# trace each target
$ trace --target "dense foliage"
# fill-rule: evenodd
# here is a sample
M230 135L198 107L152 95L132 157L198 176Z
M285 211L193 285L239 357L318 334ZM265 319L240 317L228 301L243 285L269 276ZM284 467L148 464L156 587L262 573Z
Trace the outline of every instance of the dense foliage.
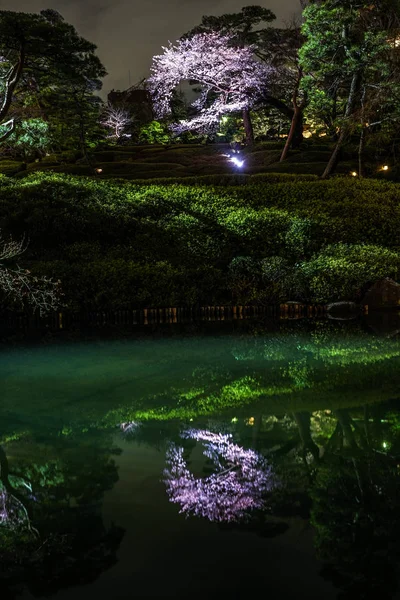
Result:
M51 149L79 148L84 155L87 146L96 138L96 145L101 137L98 125L101 100L95 93L101 88L101 79L107 72L95 53L96 46L79 35L73 26L67 23L60 14L53 10L45 10L38 14L20 13L0 10L0 137L3 152L19 155L42 156Z
M397 275L400 263L398 232L400 225L400 210L397 186L388 182L337 179L326 181L274 176L251 180L245 185L227 187L171 185L136 185L126 182L101 181L64 175L36 173L21 180L2 177L0 191L0 227L6 235L11 232L16 236L28 235L30 243L23 260L33 272L61 279L67 302L72 307L122 308L137 305L173 306L178 304L266 302L288 300L324 301L341 299L360 300L366 288L378 278Z

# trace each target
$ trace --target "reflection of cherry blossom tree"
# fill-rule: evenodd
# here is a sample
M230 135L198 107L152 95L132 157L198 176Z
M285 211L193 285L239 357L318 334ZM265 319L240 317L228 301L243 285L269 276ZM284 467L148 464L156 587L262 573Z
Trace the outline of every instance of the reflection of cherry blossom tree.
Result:
M276 484L270 467L262 456L252 450L247 450L232 442L232 434L218 434L203 430L190 429L180 435L184 438L202 442L204 446L203 454L213 462L215 467L215 473L203 478L195 478L188 468L184 455L184 449L174 444L170 445L167 452L167 467L164 472L165 482L170 501L181 506L180 512L190 515L207 517L210 521L229 522L236 521L245 516L248 510L263 507L265 493L272 490Z
M4 489L0 491L0 527L5 527L12 530L19 529L17 530L22 530L26 529L38 533L31 526L29 517L26 509L22 502L14 495L9 493Z
M120 431L125 435L129 435L135 433L140 426L140 423L133 421L129 421L131 422L124 422L119 425Z
M252 46L236 47L231 36L214 32L195 35L189 39L182 39L175 43L163 48L164 53L153 58L152 74L148 82L158 116L170 115L174 91L183 80L198 84L202 90L192 106L198 113L191 119L182 121L173 127L179 133L188 130L208 131L217 126L221 117L228 113L248 110L257 100L269 79L272 69L254 58L254 50Z
M0 445L0 528L5 528L11 530L28 530L36 536L39 535L36 529L32 527L29 512L24 497L12 484L10 480L10 475L8 461L4 450ZM31 493L32 489L29 482L21 480L19 483Z

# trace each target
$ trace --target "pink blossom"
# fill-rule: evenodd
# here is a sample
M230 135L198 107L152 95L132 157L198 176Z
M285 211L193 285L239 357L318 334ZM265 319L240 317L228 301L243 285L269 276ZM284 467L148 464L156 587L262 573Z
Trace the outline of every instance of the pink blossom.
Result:
M152 74L148 81L150 90L158 116L163 117L171 113L171 105L175 88L183 81L194 82L201 87L201 93L191 106L198 111L194 117L176 124L172 127L179 133L188 130L208 131L217 125L222 115L250 108L255 103L267 86L272 73L272 68L256 60L253 46L236 47L231 36L214 32L197 34L189 39L184 39L163 48L164 53L154 57L151 69Z
M181 506L180 512L189 515L207 517L210 521L229 522L236 521L244 517L249 510L264 507L264 495L276 486L271 468L260 454L250 449L247 450L232 442L231 434L218 434L203 430L189 429L181 434L183 438L196 440L202 442L204 447L203 454L214 463L215 472L203 478L197 478L189 471L184 455L184 448L171 443L167 452L167 466L164 472L164 480L170 501Z

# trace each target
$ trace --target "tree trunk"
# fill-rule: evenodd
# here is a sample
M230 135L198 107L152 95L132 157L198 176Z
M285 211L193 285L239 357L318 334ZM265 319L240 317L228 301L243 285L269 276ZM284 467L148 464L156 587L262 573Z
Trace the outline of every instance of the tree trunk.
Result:
M359 172L359 177L363 177L363 158L365 142L365 132L366 134L365 127L365 106L366 88L364 85L361 100L361 104L362 108L361 113L361 130L359 144L358 152Z
M296 124L294 129L293 136L291 144L291 148L294 149L300 148L299 147L303 141L303 133L304 129L303 116L303 110L301 110L296 121Z
M23 47L21 47L20 52L19 59L16 65L13 66L10 70L3 85L4 92L4 97L0 107L0 122L6 117L11 105L13 94L16 87L21 77L23 69L25 65L25 51Z
M347 133L343 127L337 140L336 145L322 176L322 180L326 178L332 174L337 164L339 156L339 153L347 135Z
M243 122L245 131L246 141L246 145L251 147L254 143L254 133L251 118L249 109L244 109L243 112Z
M348 134L349 126L348 121L354 109L357 93L361 79L361 75L360 71L356 71L353 75L345 113L345 122L341 129L336 145L322 176L323 180L332 174L338 161L339 153Z
M15 131L16 125L15 119L14 118L12 119L6 123L2 124L3 127L10 125L10 128L1 136L0 137L0 143L2 143L4 141Z
M80 118L79 133L80 144L82 153L89 167L89 168L94 176L97 176L97 173L90 159L87 151L86 144L84 125L83 118Z
M294 112L289 133L283 150L280 158L280 162L284 161L287 157L289 150L293 145L293 140L295 136L296 132L298 132L299 124L300 123L302 128L302 109L296 105L294 108Z
M365 141L365 128L366 127L362 126L360 137L358 152L359 173L359 177L363 177L364 174L363 169L363 157Z

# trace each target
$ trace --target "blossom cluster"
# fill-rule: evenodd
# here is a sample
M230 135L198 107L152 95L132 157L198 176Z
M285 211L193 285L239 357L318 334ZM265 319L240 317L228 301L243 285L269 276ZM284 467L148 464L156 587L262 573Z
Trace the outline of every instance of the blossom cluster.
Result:
M267 86L272 73L272 68L254 58L254 48L250 46L241 47L235 46L233 38L229 35L214 32L197 34L190 38L179 40L174 46L171 42L168 47L163 47L164 53L154 57L148 84L158 116L163 117L171 113L174 91L181 82L186 81L201 87L200 94L191 105L196 113L192 118L176 123L173 127L177 133L189 130L208 131L217 125L222 115L249 108L255 103Z
M273 489L276 484L271 468L260 454L250 449L245 449L234 443L231 434L219 434L204 430L189 429L180 434L183 438L196 440L203 444L203 454L213 462L215 470L212 474L202 478L196 478L190 471L184 456L184 448L171 443L167 451L167 466L164 472L164 480L170 501L180 505L180 512L188 515L201 516L216 522L234 522L244 517L249 510L263 508L265 494Z
M0 527L6 527L9 529L23 528L27 526L28 518L25 510L20 501L4 489L0 491Z

